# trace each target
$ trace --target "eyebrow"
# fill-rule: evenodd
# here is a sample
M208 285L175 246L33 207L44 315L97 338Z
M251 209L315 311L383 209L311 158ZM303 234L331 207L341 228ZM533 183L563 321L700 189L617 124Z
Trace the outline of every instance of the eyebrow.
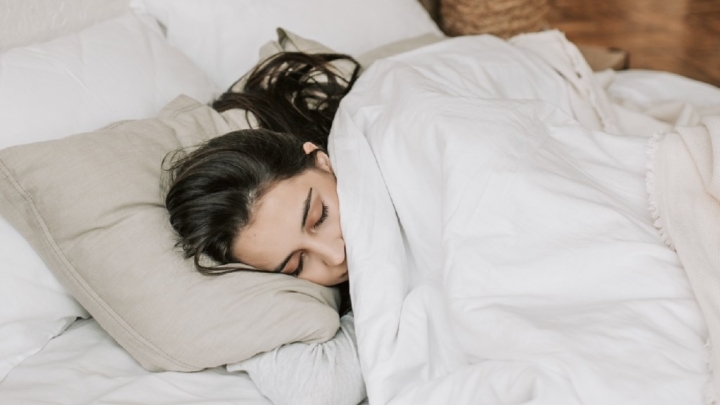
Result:
M305 228L307 221L313 189L311 187L304 203L303 213L301 226L301 230ZM276 267L273 271L274 273L278 273L282 272L285 267L292 257L295 252L292 252L285 258L281 264Z
M306 223L309 211L312 194L312 188L310 188L310 189L304 204L303 218L302 219L301 230L305 228Z

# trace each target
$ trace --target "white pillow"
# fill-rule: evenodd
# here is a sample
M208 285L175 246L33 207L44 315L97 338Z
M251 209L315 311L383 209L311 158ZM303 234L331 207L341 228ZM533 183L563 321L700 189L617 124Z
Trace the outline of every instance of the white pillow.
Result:
M19 1L0 1L0 6L3 11L0 15L0 52L13 48L48 41L69 34L75 33L96 24L119 16L129 11L129 5L127 0L79 0L65 1L41 0Z
M258 51L262 45L275 38L275 28L283 27L304 37L313 39L339 52L355 56L389 43L429 33L442 34L420 3L416 0L230 0L132 0L131 5L136 11L148 13L156 17L165 27L168 40L185 53L222 87L226 89L250 69L257 62Z
M94 130L113 121L124 119L138 119L154 117L166 104L182 93L202 102L209 102L218 90L189 59L167 44L157 24L144 17L144 21L129 13L123 16L94 26L75 34L41 44L10 49L0 55L0 148L14 145L64 137L76 133Z
M95 25L80 32L40 44L10 49L0 54L0 148L27 143L60 138L78 132L88 132L116 120L145 118L155 116L165 104L182 92L208 103L217 92L216 86L184 55L168 45L156 23L141 20L129 12L124 16ZM60 333L78 317L88 317L86 313L59 283L27 243L4 219L0 217L0 330L0 381L22 360L38 351L53 337Z

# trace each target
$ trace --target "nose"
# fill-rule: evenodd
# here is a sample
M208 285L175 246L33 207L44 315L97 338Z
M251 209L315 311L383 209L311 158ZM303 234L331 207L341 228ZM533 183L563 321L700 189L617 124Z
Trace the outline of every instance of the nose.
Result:
M343 238L334 238L329 240L318 240L316 244L316 251L323 262L328 266L337 266L343 263L345 259L345 246Z

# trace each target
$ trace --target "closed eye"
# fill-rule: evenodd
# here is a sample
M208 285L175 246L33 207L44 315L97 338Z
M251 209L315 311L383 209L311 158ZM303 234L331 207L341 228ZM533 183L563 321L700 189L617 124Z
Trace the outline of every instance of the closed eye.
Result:
M302 271L303 270L304 262L304 254L301 254L300 257L298 265L298 267L291 273L288 274L294 277L298 277Z
M313 226L314 231L327 219L328 215L328 207L323 202L322 207L321 216ZM298 277L301 273L303 269L304 263L304 254L301 254L299 260L298 267L292 272L288 274L294 277Z
M317 222L313 225L313 229L317 229L327 218L328 216L328 207L324 204L322 204L322 210L321 215Z

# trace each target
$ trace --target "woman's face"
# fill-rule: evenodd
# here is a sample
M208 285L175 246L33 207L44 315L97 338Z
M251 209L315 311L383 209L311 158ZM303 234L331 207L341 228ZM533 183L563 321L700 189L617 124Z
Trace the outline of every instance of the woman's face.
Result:
M327 155L319 151L317 155L317 168L307 170L301 174L273 185L258 202L254 208L251 221L242 231L232 246L233 256L241 262L261 270L292 275L325 286L332 286L348 280L345 246L340 225L339 207L335 178ZM306 143L304 149L307 154L316 148L312 143Z

